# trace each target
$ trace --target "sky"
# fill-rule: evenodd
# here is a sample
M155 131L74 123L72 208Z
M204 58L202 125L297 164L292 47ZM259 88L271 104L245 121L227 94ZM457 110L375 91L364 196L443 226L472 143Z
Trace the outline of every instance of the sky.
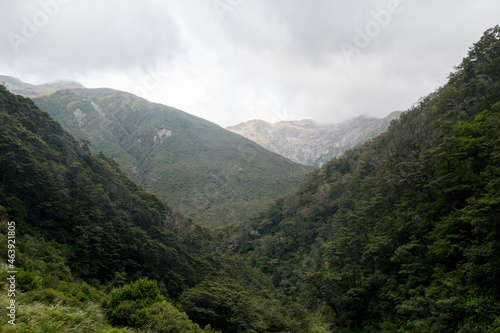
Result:
M28 83L38 84L63 80L77 81L89 88L107 87L130 92L150 100L177 108L225 127L253 119L273 121L312 119L322 123L337 123L360 115L383 117L394 111L404 111L446 82L448 76L467 54L468 50L482 35L484 31L500 23L500 0L366 0L350 1L327 0L0 0L0 74L17 77Z

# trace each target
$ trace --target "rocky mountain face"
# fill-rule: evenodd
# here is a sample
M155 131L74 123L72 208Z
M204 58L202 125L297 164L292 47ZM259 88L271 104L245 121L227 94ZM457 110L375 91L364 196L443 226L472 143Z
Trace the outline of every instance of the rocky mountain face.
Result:
M115 159L126 173L139 184L200 224L212 228L220 227L245 220L254 212L264 209L273 200L295 189L312 168L295 163L217 125L174 108L150 102L131 94L110 89L87 89L76 83L62 82L38 86L25 83L18 79L0 76L8 89L28 97L32 97L36 104L59 122L73 135L95 152L101 151Z
M346 151L386 131L391 121L399 118L401 112L396 111L381 119L361 116L349 121L340 124L330 125L322 125L310 120L294 121L284 121L273 124L260 120L252 120L233 126L225 128L243 136L276 153L288 158L297 163L319 167L333 158L341 155Z

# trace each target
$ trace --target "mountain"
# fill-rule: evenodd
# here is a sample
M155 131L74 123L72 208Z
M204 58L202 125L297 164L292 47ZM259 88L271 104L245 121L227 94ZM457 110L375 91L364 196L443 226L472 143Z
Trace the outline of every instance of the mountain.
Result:
M69 246L67 256L74 275L90 279L106 280L112 278L114 273L121 273L126 276L135 276L140 270L149 276L166 281L173 294L195 283L187 279L197 269L197 262L188 251L181 237L198 237L210 239L208 233L143 189L127 178L114 161L101 153L92 155L85 144L76 140L46 113L38 109L31 100L10 94L0 85L0 175L2 182L0 189L0 213L4 213L17 223L16 231L20 234L29 234L47 238Z
M271 277L274 283L288 298L306 306L309 310L321 312L331 332L499 332L500 273L500 25L486 31L480 41L474 45L445 85L423 99L393 122L385 133L329 162L311 174L297 191L278 200L268 209L241 225L226 230L227 247L245 256L247 261Z
M279 331L312 332L313 328L301 307L283 305L277 292L267 277L244 262L241 256L223 251L210 231L198 226L129 179L114 160L102 153L92 154L85 140L78 141L59 124L27 98L10 93L0 85L0 254L0 285L4 290L15 289L15 293L1 293L0 302L4 310L0 319L1 332L146 332L275 332ZM14 275L15 283L9 282Z
M261 210L271 201L282 195L295 189L312 168L303 166L270 152L251 141L228 131L215 124L170 107L150 102L131 94L110 89L92 89L78 88L58 91L50 95L34 98L35 103L58 121L77 138L88 140L92 151L101 151L115 159L126 173L139 184L203 225L215 228L244 220L254 212Z
M10 91L17 94L27 97L35 97L50 94L62 89L66 89L83 88L83 86L77 82L67 81L62 81L51 83L44 84L40 85L34 85L26 83L17 78L8 76L0 75L0 84L6 87Z
M333 158L341 156L344 152L386 131L391 121L397 119L402 112L394 112L382 119L368 118L361 116L341 124L331 125L321 125L310 120L294 121L283 121L273 124L260 120L252 120L225 128L243 136L276 153L288 158L297 163L319 167Z

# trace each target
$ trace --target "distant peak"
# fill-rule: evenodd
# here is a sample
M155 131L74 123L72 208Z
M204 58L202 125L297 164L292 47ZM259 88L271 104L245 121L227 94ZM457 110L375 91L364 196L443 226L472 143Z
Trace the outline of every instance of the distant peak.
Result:
M58 81L42 84L40 86L53 88L56 89L70 89L81 88L85 88L83 85L78 82L74 81L67 81L61 80L59 81Z
M4 83L3 82L7 83L11 82L22 83L22 81L18 78L10 76L2 75L0 75L0 83Z
M13 93L32 98L51 94L59 90L69 89L73 89L86 88L78 82L72 81L58 81L50 83L41 84L39 85L27 83L18 78L4 75L0 75L0 84L5 85L8 90Z

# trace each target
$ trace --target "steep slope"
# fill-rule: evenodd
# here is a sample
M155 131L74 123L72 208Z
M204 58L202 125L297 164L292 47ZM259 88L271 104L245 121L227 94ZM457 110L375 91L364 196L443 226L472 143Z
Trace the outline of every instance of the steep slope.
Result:
M0 198L0 206L5 207L6 214L17 223L18 233L41 236L70 246L68 254L74 274L83 278L105 280L111 279L116 273L132 277L142 273L166 282L173 294L179 293L188 286L194 285L198 278L193 275L200 267L199 261L186 251L188 243L199 249L203 246L192 243L188 239L209 238L207 232L201 229L129 180L113 160L102 154L92 155L84 144L80 144L46 113L39 110L31 100L12 95L0 86ZM181 238L184 234L186 243Z
M499 315L500 295L500 111L500 26L487 30L479 42L475 44L447 84L421 101L392 124L386 133L330 162L314 173L296 192L280 199L268 210L228 233L228 247L245 255L248 261L272 277L274 282L292 299L297 300L311 308L321 309L332 326L340 331L393 332L397 331L446 332L498 331L500 327Z
M85 141L79 142L30 100L10 93L0 85L0 288L5 291L10 275L6 269L7 257L16 270L16 297L1 295L1 306L17 302L17 326L10 326L5 310L0 319L1 331L13 332L38 330L64 332L96 331L119 332L110 326L129 326L145 331L213 332L210 327L202 330L187 318L185 310L193 321L226 332L246 331L259 332L280 331L311 332L306 316L295 318L294 311L304 314L300 307L286 308L279 301L270 281L260 272L249 267L239 256L217 251L219 247L210 233L168 207L155 196L146 192L127 177L114 160L101 153L91 154ZM171 301L183 306L183 312L172 305ZM6 240L15 236L15 243Z
M257 145L253 142L202 119L163 105L152 103L130 94L109 89L76 89L59 91L51 95L34 99L35 103L50 114L79 139L89 140L93 151L102 151L116 160L127 174L147 189L193 218L200 224L211 227L223 226L245 219L254 211L263 209L272 200L296 188L310 168L292 162Z
M78 276L90 279L108 280L117 272L127 276L136 276L140 271L167 283L174 294L196 282L190 277L198 268L197 260L188 253L182 242L173 232L181 224L195 233L204 233L200 229L172 210L156 198L145 192L125 176L114 161L102 154L93 155L66 132L45 113L36 108L32 101L11 95L0 86L0 127L0 177L2 184L0 191L0 204L17 224L17 232L40 235L74 247L69 254L72 271Z
M361 116L344 123L333 125L321 125L309 120L295 121L284 121L273 124L260 120L252 120L233 126L225 128L243 136L274 152L301 164L319 167L333 158L341 156L346 151L355 147L360 144L369 140L386 131L391 121L397 119L402 112L393 112L383 119L368 118Z

